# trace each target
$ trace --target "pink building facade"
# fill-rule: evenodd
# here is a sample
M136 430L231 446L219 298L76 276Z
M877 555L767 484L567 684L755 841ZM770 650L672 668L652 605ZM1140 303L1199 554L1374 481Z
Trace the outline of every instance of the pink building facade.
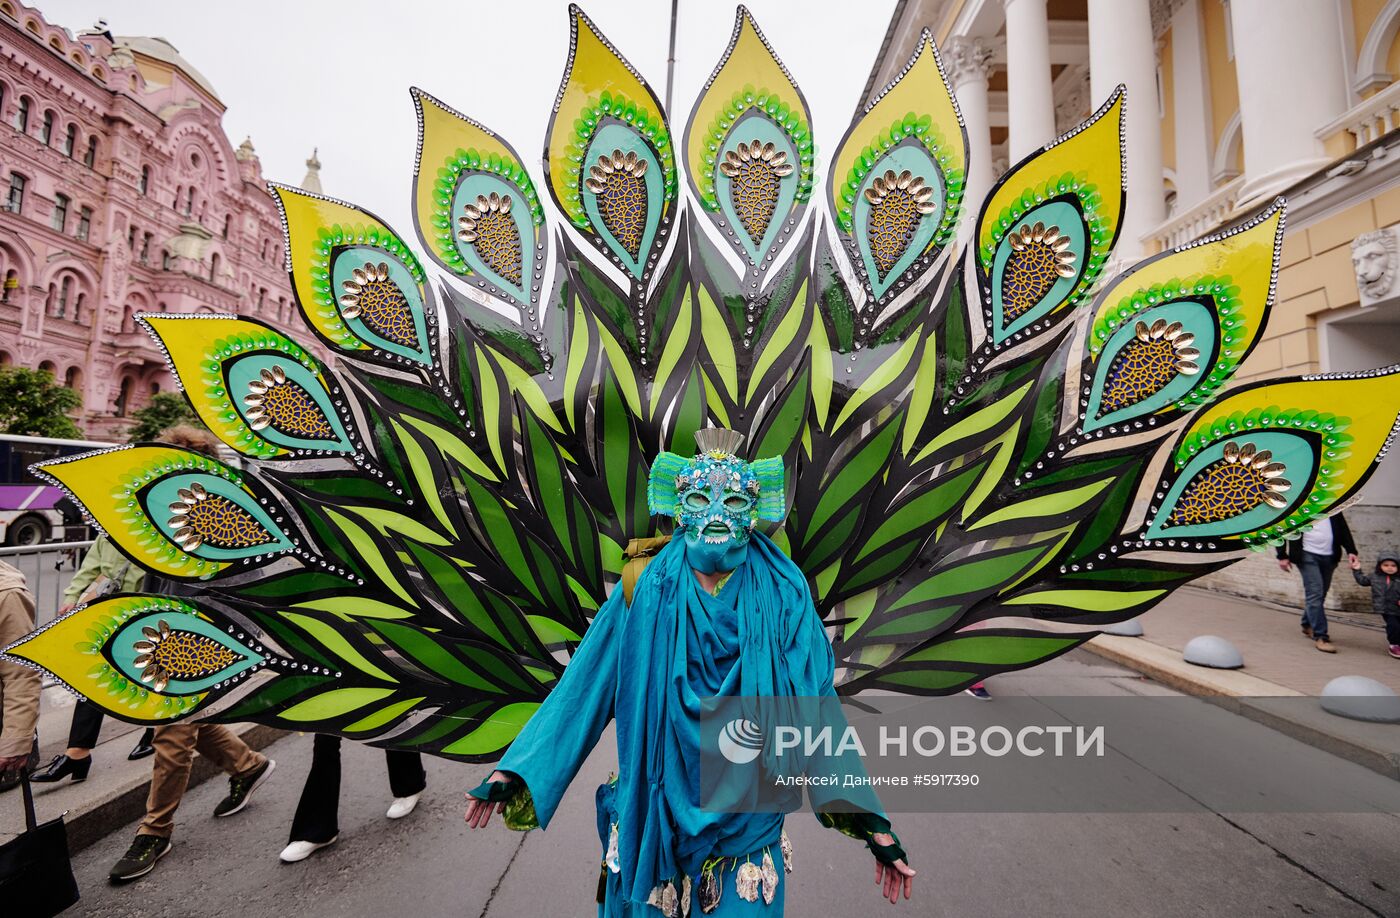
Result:
M285 327L295 307L282 262L282 235L276 207L266 187L250 140L235 148L220 127L225 107L207 81L164 39L114 36L101 24L74 37L33 8L10 0L0 0L0 325L0 362L45 369L83 396L80 424L91 439L122 440L131 413L173 383L160 351L133 320L141 312L234 312Z

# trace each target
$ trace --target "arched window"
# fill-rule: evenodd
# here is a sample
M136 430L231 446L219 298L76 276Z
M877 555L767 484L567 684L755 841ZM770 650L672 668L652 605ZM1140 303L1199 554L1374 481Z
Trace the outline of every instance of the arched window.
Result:
M41 129L40 138L42 143L49 145L52 141L55 118L54 111L50 110L44 113Z
M83 161L85 166L89 168L94 168L97 152L98 140L96 135L90 135Z
M77 142L77 126L71 123L67 128L62 139L60 148L62 153L70 158L73 157Z
M162 270L169 271L173 269L174 265L174 260L171 254L168 250L162 250Z
M115 401L116 416L123 417L127 416L129 403L131 394L132 382L130 377L126 376L121 379L118 394Z
M67 218L71 200L68 196L58 193L55 197L51 218L51 228L60 233L65 231Z
M209 268L209 281L212 283L217 283L217 275L220 265L221 259L219 253L212 253Z
M0 288L0 302L11 302L13 297L17 295L20 285L19 277L16 270L12 268L6 271L3 284L3 288Z
M184 214L189 217L193 212L195 197L195 189L193 185L188 188L184 209Z
M80 389L82 382L82 373L80 367L74 366L68 369L65 375L65 384L67 388L75 390Z
M50 360L46 360L39 363L38 370L41 372L48 372L51 376L56 374L56 364Z
M262 242L261 252L260 256L262 260L266 261L268 254L269 240L265 238Z
M223 222L222 237L228 239L231 226L231 214L226 214Z
M21 132L27 132L31 105L31 100L25 96L21 96L18 102L14 122L13 122L15 129Z
M85 306L85 293L79 292L75 300L72 319L76 323L82 323Z
M275 264L279 263L281 258L280 243L274 245L273 254L273 263Z
M55 317L58 318L65 318L67 314L68 305L72 291L73 282L71 276L65 276L61 282L57 299Z
M257 300L255 309L259 312L262 310L266 296L267 290L260 287L258 290Z
M148 193L151 171L149 166L143 166L141 172L138 187L139 192L143 197Z

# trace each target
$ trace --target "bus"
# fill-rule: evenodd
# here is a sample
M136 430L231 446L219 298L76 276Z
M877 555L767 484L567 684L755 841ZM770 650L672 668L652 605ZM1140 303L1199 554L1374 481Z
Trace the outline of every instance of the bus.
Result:
M0 434L0 542L8 546L36 545L51 541L81 540L88 537L88 528L71 500L59 505L63 491L34 475L29 468L32 464L114 446L109 443Z

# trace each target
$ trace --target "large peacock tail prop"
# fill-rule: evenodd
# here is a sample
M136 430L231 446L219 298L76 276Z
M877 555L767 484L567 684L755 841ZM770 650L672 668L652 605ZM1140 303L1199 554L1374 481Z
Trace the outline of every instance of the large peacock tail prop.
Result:
M959 251L967 142L935 48L926 37L894 83L857 115L819 185L808 106L746 11L678 138L653 91L576 8L570 53L550 125L541 187L505 141L423 92L413 91L420 129L412 192L418 243L439 271L432 276L402 236L355 206L279 185L289 268L307 325L339 358L327 366L282 331L239 317L144 316L200 417L242 460L240 468L153 443L44 465L139 566L191 587L187 598L121 594L83 607L10 648L122 719L152 723L193 715L325 732L463 759L494 760L549 691L619 572L628 540L657 534L647 510L648 461L664 450L690 455L695 429L714 424L746 433L749 457L783 457L791 512L771 533L806 573L833 638L842 686L937 694L1054 657L1250 549L1279 543L1354 497L1390 444L1400 403L1400 371L1227 384L1261 336L1273 297L1283 207L1105 279L1124 204L1121 90L1080 127L1017 164L990 192ZM551 232L545 196L564 217Z

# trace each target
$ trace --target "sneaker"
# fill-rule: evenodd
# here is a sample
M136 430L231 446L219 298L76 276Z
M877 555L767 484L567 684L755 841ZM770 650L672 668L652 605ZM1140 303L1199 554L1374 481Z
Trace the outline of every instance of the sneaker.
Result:
M422 792L410 796L395 798L388 809L386 815L390 819L400 819L410 814L414 810Z
M173 848L171 839L152 835L138 834L125 855L114 865L109 874L109 879L115 883L127 882L138 878L150 872L159 860Z
M284 863L294 863L304 860L316 851L334 844L338 839L338 835L325 842L293 841L282 850L279 856L280 861Z
M979 700L990 701L992 697L989 692L983 685L979 683L964 690L965 693Z
M246 806L251 796L271 774L275 767L275 761L269 758L257 770L246 776L234 776L229 779L230 792L216 807L213 814L216 817L226 817L235 814Z
M1318 638L1315 643L1317 650L1327 653L1336 653L1336 649L1334 645L1325 637Z
M1305 623L1301 625L1301 630L1304 637L1309 639L1313 639L1313 632L1311 626Z
M1400 644L1393 644L1388 647L1389 655L1394 658L1400 659Z

